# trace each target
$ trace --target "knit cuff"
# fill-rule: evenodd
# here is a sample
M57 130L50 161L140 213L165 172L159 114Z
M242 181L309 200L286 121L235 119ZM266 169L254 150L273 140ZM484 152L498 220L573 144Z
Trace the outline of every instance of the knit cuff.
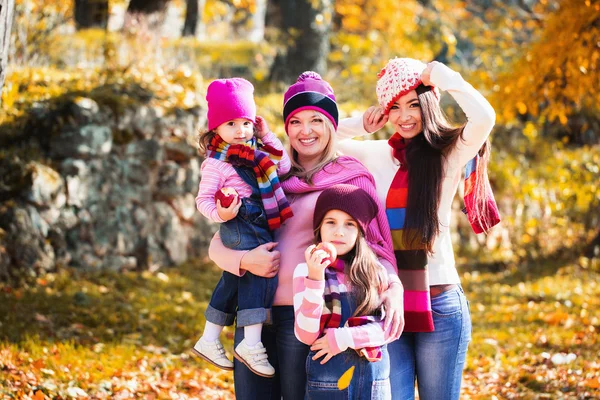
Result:
M339 339L337 333L339 331L344 331L344 328L331 328L326 331L326 336L329 346L331 354L336 355L344 351L348 348L348 345L343 343L343 341L339 343Z

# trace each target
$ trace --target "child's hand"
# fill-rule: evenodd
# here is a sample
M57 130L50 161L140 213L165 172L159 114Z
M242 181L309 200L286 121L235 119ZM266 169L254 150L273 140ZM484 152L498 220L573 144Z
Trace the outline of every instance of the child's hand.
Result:
M270 130L267 123L264 118L260 116L256 116L256 134L255 136L261 140L264 136L270 132Z
M380 129L388 122L389 116L385 114L383 108L380 106L372 106L367 109L363 115L363 126L365 130L369 133L373 133Z
M220 218L225 221L228 221L236 217L238 213L242 203L237 195L235 199L228 207L223 207L220 200L216 200L217 211Z
M324 272L325 268L329 266L331 262L330 260L323 261L329 258L329 253L321 249L317 249L317 245L311 245L306 249L305 253L305 257L308 268L308 279L320 281L324 280Z
M319 363L322 365L329 361L332 357L336 355L332 350L329 345L328 339L326 335L316 340L311 346L310 349L317 352L312 358L312 360L316 360L321 357L325 356L323 360Z

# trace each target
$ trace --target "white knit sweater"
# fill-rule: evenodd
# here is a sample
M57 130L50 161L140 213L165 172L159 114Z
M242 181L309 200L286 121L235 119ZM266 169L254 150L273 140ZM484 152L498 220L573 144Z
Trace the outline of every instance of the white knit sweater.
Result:
M434 253L428 259L429 279L430 285L461 283L456 268L449 227L451 218L451 205L461 179L462 171L467 162L474 157L489 135L495 122L495 113L488 101L456 72L442 64L436 64L431 73L431 82L441 90L449 93L466 114L468 121L463 134L464 140L459 140L454 149L450 151L444 165L444 177L442 185L442 193L438 213L440 224L440 232L434 243ZM375 178L377 194L382 204L385 204L387 193L394 177L399 168L399 162L392 156L392 149L385 140L343 140L359 136L370 135L363 128L363 116L341 120L338 130L338 148L342 153L356 158L363 163Z

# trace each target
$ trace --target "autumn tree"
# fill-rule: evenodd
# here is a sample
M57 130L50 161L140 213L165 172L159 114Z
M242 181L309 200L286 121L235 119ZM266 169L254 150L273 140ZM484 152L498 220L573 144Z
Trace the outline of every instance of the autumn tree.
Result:
M206 0L186 0L186 9L184 26L182 32L182 36L196 36L198 32L203 30L202 18L204 10L206 4Z
M281 17L281 29L285 38L286 47L285 51L277 56L271 69L270 80L291 82L295 80L300 73L307 70L313 70L320 73L325 73L327 69L327 59L330 49L330 37L334 7L334 0L287 0L279 2Z
M108 0L75 0L74 5L74 12L75 22L77 29L96 28L106 29L108 23L109 7Z
M533 43L524 50L516 62L512 63L507 72L498 77L498 88L494 100L506 120L524 115L541 118L550 122L556 121L565 126L575 123L578 130L588 131L591 127L590 122L600 109L600 0L589 0L578 2L563 0L552 3L553 9L545 11L535 8L531 11L537 16L537 23L540 28ZM577 122L578 118L569 118L583 113L588 115L587 121ZM596 134L596 141L600 137Z
M14 0L0 0L0 93L2 92L2 88L6 77L6 69L8 58L8 53L11 35L10 35L14 10Z

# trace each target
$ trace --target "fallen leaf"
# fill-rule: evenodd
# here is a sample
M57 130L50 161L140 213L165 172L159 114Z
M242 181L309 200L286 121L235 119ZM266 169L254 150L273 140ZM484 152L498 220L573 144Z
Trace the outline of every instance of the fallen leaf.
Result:
M339 378L338 383L338 388L339 390L343 390L347 388L350 385L355 367L353 366L352 366Z

